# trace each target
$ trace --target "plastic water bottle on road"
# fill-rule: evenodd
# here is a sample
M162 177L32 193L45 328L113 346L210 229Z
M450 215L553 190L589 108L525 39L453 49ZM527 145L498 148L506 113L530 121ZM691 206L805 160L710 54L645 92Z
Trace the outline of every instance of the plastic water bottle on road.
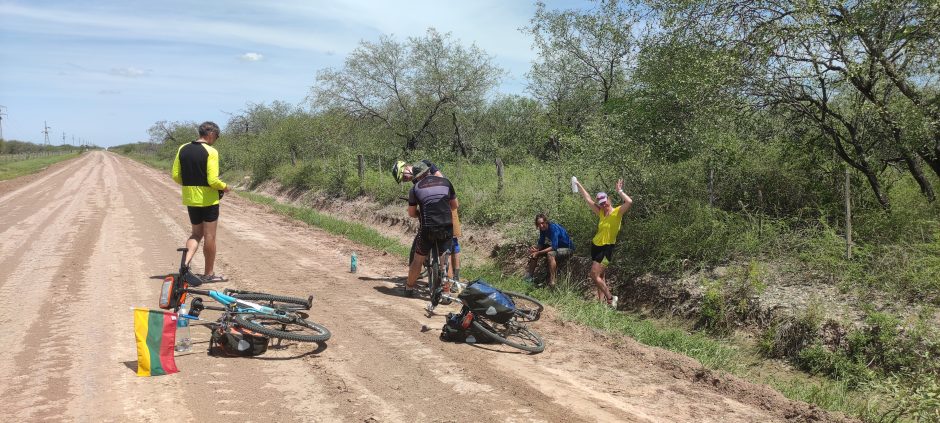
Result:
M181 316L186 315L185 305L182 305L177 316L176 341L174 348L176 352L190 352L192 349L192 342L189 324L189 319Z
M354 251L351 256L350 268L350 272L353 273L357 273L358 267L358 259L357 255Z

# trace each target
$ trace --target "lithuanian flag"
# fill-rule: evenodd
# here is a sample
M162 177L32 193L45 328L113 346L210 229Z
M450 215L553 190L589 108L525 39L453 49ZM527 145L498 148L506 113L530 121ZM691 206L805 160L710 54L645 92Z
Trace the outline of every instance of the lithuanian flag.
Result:
M177 314L170 312L140 308L134 308L134 322L138 356L138 376L152 376L170 374L178 372L174 358L174 350Z

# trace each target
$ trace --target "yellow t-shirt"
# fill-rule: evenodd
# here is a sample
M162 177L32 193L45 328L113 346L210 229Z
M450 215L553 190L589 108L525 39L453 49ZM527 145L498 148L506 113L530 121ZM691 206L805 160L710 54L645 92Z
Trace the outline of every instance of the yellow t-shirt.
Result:
M219 155L216 149L203 142L196 141L182 145L178 150L173 165L171 174L174 181L182 186L182 198L184 206L205 207L219 204L219 191L223 190L228 186L219 179Z
M600 246L612 244L615 244L617 235L620 231L623 215L621 214L622 206L614 207L609 215L605 216L603 210L598 211L598 215L599 219L597 232L592 241L594 245Z

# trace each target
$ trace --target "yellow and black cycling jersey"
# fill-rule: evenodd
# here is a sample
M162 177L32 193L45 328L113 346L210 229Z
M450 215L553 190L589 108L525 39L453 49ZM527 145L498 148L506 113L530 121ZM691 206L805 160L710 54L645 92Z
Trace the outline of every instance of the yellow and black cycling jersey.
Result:
M183 145L179 148L173 164L172 173L173 180L182 186L183 205L197 207L205 207L219 204L219 191L225 189L227 185L219 179L219 155L216 149L203 142L194 141Z

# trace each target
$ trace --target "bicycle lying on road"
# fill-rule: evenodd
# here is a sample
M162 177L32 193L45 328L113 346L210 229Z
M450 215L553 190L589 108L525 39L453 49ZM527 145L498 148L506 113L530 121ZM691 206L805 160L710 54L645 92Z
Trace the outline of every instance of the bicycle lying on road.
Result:
M544 352L544 342L539 334L528 328L527 324L538 320L544 307L538 300L523 294L500 290L479 279L468 284L448 278L446 282L451 286L451 293L441 293L440 297L460 301L463 305L459 315L449 317L447 325L458 322L463 330L473 329L493 340L518 349L534 353Z
M188 316L198 318L202 310L213 310L223 312L218 320L210 325L213 329L220 328L224 331L233 325L272 338L304 342L322 342L328 340L331 335L330 331L322 325L306 320L310 316L305 312L312 307L312 295L306 299L249 291L226 289L222 291L194 289L190 285L198 286L203 282L192 273L185 260L187 248L179 248L182 255L179 272L165 277L161 291L160 304L161 308L178 312L189 294L198 296L191 301ZM209 297L221 306L205 305L201 297Z

